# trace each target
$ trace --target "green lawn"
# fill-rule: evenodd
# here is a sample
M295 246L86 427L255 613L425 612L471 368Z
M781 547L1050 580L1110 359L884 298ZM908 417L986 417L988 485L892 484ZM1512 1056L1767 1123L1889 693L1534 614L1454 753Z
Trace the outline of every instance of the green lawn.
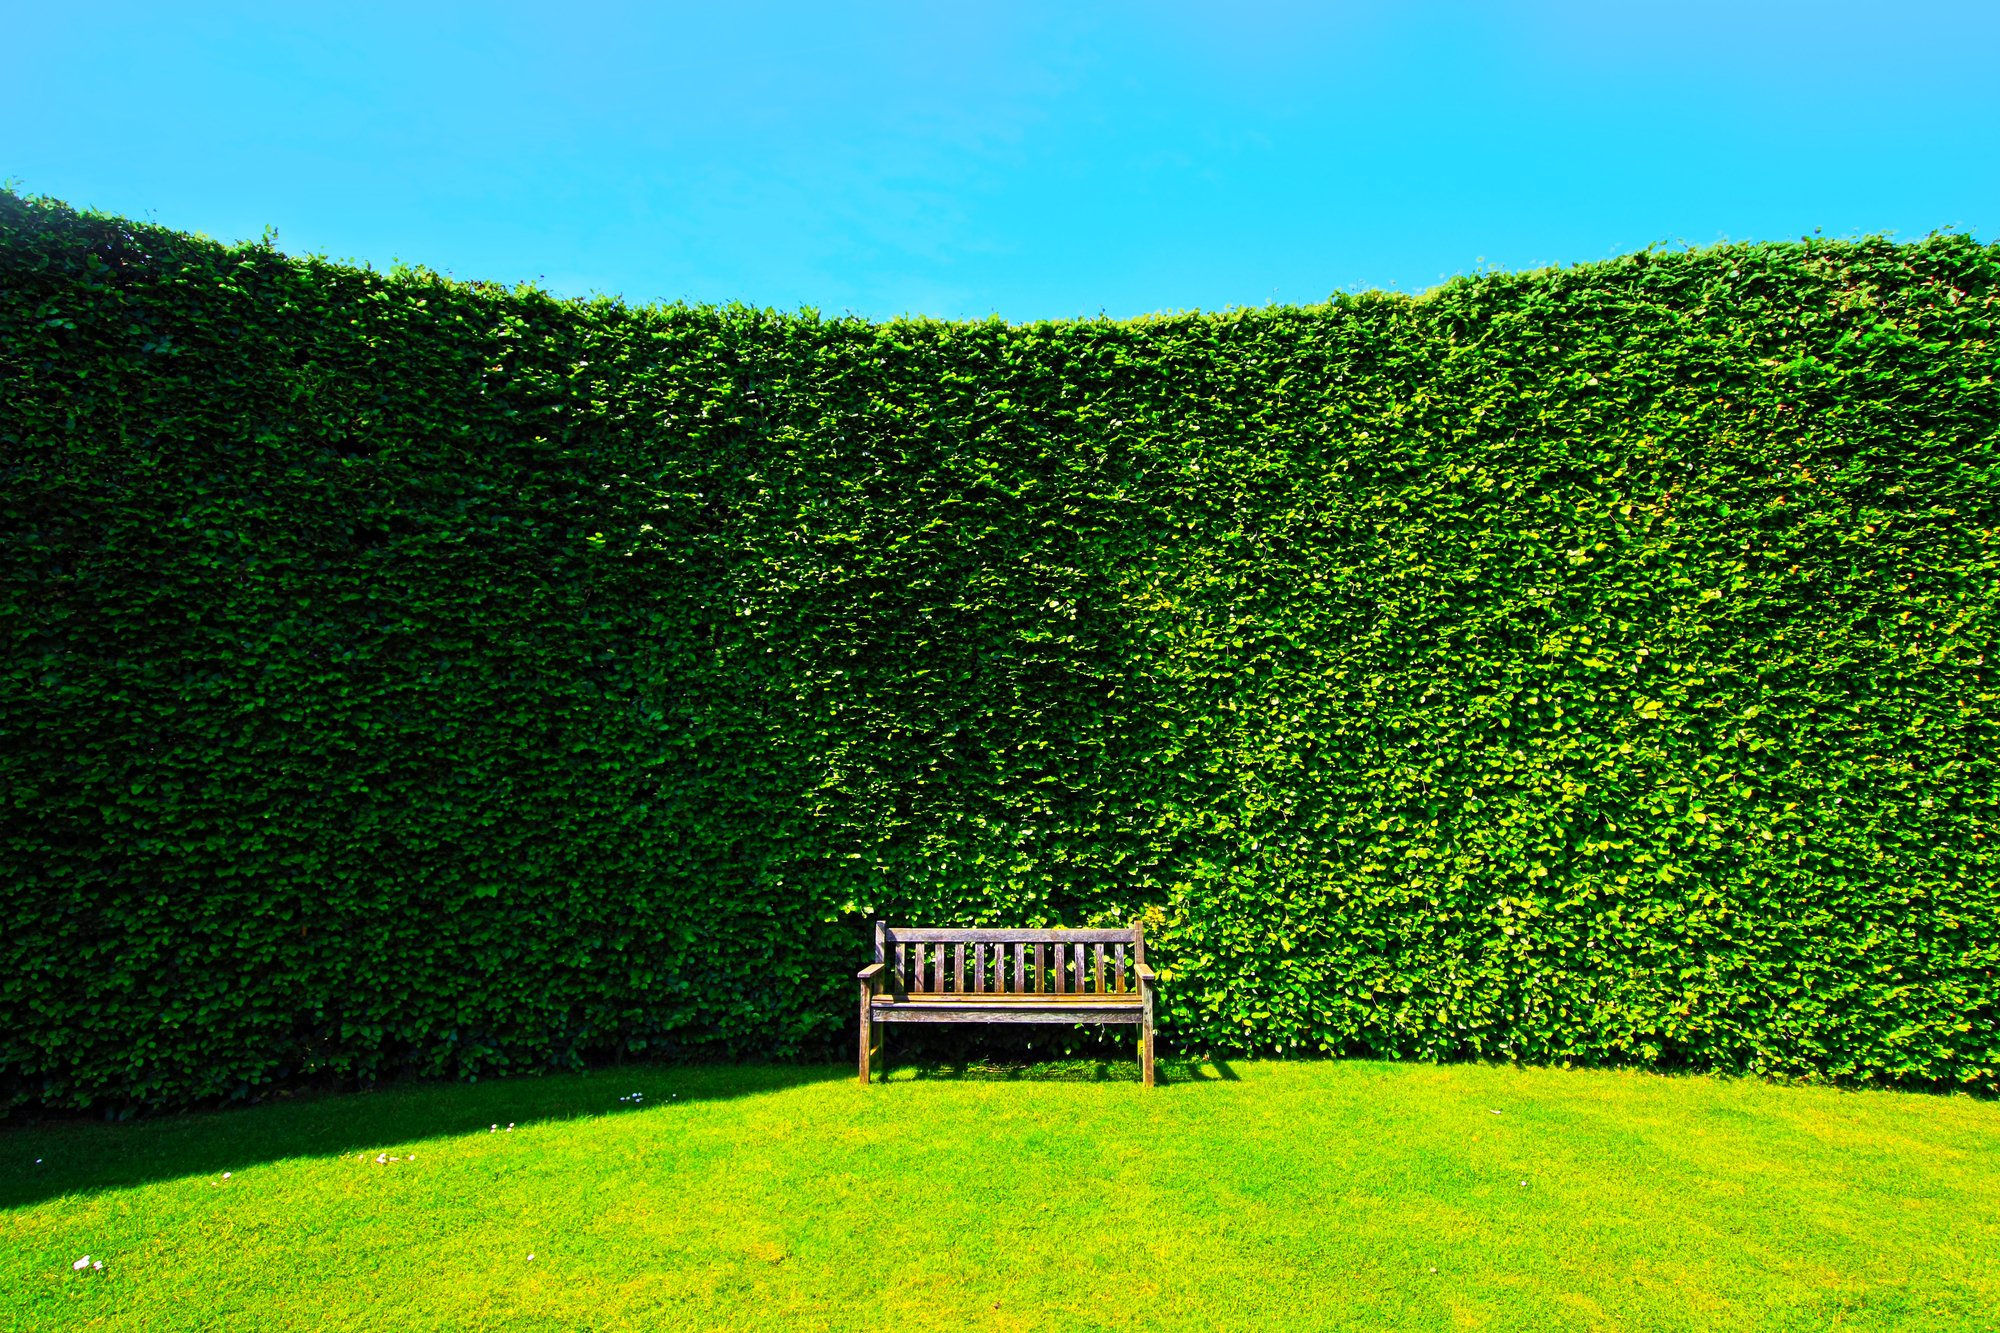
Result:
M898 1074L866 1090L844 1069L656 1068L466 1085L419 1084L114 1126L82 1122L0 1130L0 1329L36 1329L1343 1329L2000 1329L2000 1105L1964 1099L1632 1074L1343 1062L1165 1065L1167 1081L1148 1094L1124 1067L1060 1066L960 1078ZM105 1268L71 1270L85 1252Z

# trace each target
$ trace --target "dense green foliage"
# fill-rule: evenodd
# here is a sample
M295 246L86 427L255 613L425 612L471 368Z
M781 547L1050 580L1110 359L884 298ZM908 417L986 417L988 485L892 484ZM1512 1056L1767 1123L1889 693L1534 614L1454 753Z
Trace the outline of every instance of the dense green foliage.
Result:
M2000 530L1999 250L1963 238L1721 247L1453 282L1424 297L1346 296L1319 307L1040 325L840 320L739 309L628 307L286 257L0 195L0 465L4 465L0 1101L161 1103L244 1089L298 1070L479 1072L572 1063L592 1051L803 1054L852 1042L849 986L866 919L1073 923L1151 913L1171 1037L1185 1046L1685 1065L1991 1089L1999 1076L1994 637Z

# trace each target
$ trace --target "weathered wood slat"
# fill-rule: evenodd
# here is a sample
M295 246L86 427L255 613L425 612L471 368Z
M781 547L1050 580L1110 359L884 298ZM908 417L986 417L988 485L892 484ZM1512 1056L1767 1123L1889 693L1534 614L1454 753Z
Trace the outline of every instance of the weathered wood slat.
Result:
M986 967L987 947L982 943L974 943L974 989L976 993L984 993L986 989Z
M1115 996L1099 997L1087 994L1004 995L982 997L935 992L925 995L912 994L908 999L902 999L877 992L873 1002L877 1005L913 1006L922 1005L973 1008L1001 1008L1024 1005L1041 1008L1134 1007L1142 1003L1137 995L1122 997Z
M909 988L905 945L898 943L894 946L895 965L892 976L891 989L899 993L905 992Z
M966 964L966 951L964 943L959 943L954 947L955 991L963 994L966 990L967 973Z
M1133 928L1082 928L1072 929L1050 928L1019 929L979 928L923 928L889 926L884 929L890 942L927 943L970 943L976 941L994 943L1119 942L1133 940Z
M947 1009L941 1005L925 1005L919 1009L875 1009L876 1023L1059 1023L1142 1023L1147 1013L1142 1009L971 1009Z
M1021 993L1025 991L1025 945L1017 942L1013 945L1014 957L1014 993Z
M1115 945L1115 972L1117 992L1122 994L1126 992L1126 946L1122 943Z
M1094 990L1101 995L1105 992L1105 949L1103 943L1099 943L1094 946Z

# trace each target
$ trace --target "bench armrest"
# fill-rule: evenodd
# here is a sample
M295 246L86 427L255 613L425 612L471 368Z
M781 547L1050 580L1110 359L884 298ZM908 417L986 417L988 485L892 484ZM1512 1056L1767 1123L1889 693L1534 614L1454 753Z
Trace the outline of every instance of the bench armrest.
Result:
M872 980L885 970L886 964L877 961L863 968L857 974L857 980L864 981Z
M1153 968L1145 964L1135 964L1135 976L1141 985L1150 986L1156 984L1157 976Z

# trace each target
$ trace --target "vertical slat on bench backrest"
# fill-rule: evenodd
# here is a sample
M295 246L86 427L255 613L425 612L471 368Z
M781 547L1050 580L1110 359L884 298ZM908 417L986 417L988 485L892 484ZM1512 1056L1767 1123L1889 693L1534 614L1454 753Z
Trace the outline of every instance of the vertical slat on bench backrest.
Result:
M1025 945L1017 942L1014 946L1014 993L1021 993L1025 991Z
M1126 944L1121 942L1115 945L1115 975L1117 992L1121 994L1126 993Z
M1047 993L1047 955L1045 942L1037 942L1034 946L1034 992L1040 994Z
M913 944L913 965L911 991L922 992L928 990L927 979L926 956L929 946L921 942Z
M965 993L967 974L966 969L965 946L962 942L954 947L955 977L955 990L960 993Z
M986 968L987 946L981 942L974 942L974 988L976 993L984 993L986 989Z
M906 945L900 941L895 944L895 956L892 991L904 991L908 990L907 977Z
M1094 946L1094 991L1101 995L1105 990L1105 951L1103 943L1099 943Z

